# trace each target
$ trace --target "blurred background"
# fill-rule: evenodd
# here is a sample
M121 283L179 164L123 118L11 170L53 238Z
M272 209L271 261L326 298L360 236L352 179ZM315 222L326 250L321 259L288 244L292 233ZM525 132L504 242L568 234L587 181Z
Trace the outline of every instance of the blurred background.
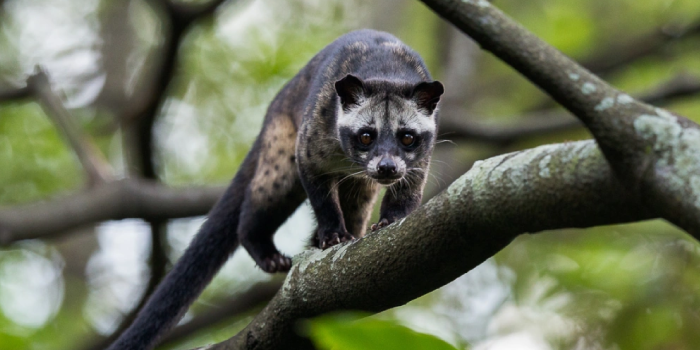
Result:
M448 90L442 103L441 128L426 199L440 191L480 159L542 144L591 138L575 120L512 69L491 56L415 0L250 0L165 2L160 0L0 0L0 212L38 201L53 200L96 187L58 126L56 109L25 87L37 64L42 66L84 142L94 146L100 166L114 179L142 177L180 188L203 185L225 185L232 177L260 129L265 109L278 90L322 47L349 30L368 27L392 32L423 56L435 78L442 81ZM374 320L433 335L461 349L698 349L700 342L700 244L665 221L655 221L589 229L571 229L521 236L490 260L450 284L407 305L373 316ZM188 244L204 217L147 222L133 219L107 222L45 235L39 239L2 238L0 252L0 349L101 349ZM548 42L628 93L700 122L700 3L696 0L529 0L496 0L492 2ZM230 337L246 324L273 294L281 279L261 273L244 251L239 250L184 318L182 324L160 349L185 349ZM277 234L276 243L285 254L301 252L313 225L310 208L304 204Z

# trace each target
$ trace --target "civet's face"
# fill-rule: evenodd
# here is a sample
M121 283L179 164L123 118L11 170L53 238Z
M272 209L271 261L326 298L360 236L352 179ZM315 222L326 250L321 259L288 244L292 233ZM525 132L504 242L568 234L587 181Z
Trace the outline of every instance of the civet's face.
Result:
M437 126L436 119L436 107L444 87L438 82L425 82L413 85L382 81L371 81L364 82L349 74L335 84L341 105L338 109L337 121L338 135L342 147L347 156L355 163L364 167L366 175L383 185L392 185L414 171L424 171L425 159L430 156L435 140Z

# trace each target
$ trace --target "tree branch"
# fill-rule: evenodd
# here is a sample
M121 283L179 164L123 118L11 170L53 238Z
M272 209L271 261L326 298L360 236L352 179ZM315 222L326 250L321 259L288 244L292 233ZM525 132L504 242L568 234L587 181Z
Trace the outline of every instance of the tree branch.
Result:
M176 76L178 53L182 40L187 31L195 21L203 20L214 14L216 10L226 1L222 0L213 0L205 4L197 5L177 3L166 0L150 0L151 5L162 9L165 14L164 26L169 28L168 35L164 39L161 64L157 68L158 72L154 76L155 83L150 94L151 98L145 102L141 109L133 112L133 116L125 116L127 129L125 133L128 139L125 143L135 145L129 155L138 166L141 174L146 178L156 178L156 170L152 161L153 149L153 127L160 108L167 98L167 90Z
M108 220L117 220L127 218L139 218L147 220L161 220L171 218L187 217L206 214L224 191L225 187L208 187L175 189L142 180L126 179L100 185L89 190L45 202L0 209L0 245L5 245L18 240L51 237L57 236L63 232L92 223Z
M24 99L31 97L31 91L27 86L13 89L4 89L0 91L0 103Z
M226 0L211 0L205 3L191 4L178 1L169 1L165 0L164 2L169 12L171 17L182 23L186 26L199 19L205 17L212 15Z
M548 45L484 0L422 0L428 6L480 43L483 49L488 50L513 67L555 99L559 103L579 118L594 136L615 172L630 192L657 216L662 217L681 227L696 237L700 239L700 175L700 131L700 127L688 119L674 115L667 111L642 103L615 89L555 49Z
M60 98L53 92L48 76L41 66L37 66L35 73L27 79L27 90L38 99L47 116L54 122L58 129L71 146L87 175L88 181L91 186L107 181L111 178L113 173L110 165L96 146L84 134L79 126L75 124L73 118L63 104Z
M296 321L340 309L347 309L377 312L401 305L442 286L474 268L506 246L519 234L568 227L587 227L644 220L652 217L615 177L607 162L592 140L571 143L542 146L534 149L498 156L475 164L473 168L442 192L406 218L388 227L349 244L342 244L326 250L309 250L294 258L294 265L281 290L262 312L242 331L231 339L203 349L311 349L310 343L295 333Z

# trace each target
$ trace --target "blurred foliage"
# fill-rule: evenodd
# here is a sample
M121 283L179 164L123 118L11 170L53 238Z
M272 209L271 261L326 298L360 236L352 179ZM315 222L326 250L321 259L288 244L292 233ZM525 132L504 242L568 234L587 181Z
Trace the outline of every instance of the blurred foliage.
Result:
M309 333L321 348L366 349L392 341L383 348L563 349L695 349L700 340L700 244L681 231L660 220L582 230L563 230L519 237L498 255L451 284L409 304L359 321L333 315L309 321ZM156 130L156 159L161 180L174 185L228 182L258 133L266 107L277 91L323 46L353 28L372 26L388 29L419 52L437 79L444 79L448 26L419 2L391 0L390 13L376 13L382 2L303 0L229 1L213 20L198 22L182 42L176 76L160 113ZM137 286L148 272L143 257L113 261L112 270L89 268L97 256L111 250L124 257L131 251L115 240L108 245L58 247L59 241L17 243L0 251L0 349L78 349L99 334L111 331L140 295ZM57 88L65 94L74 114L120 172L124 166L121 133L112 126L120 123L98 97L106 69L100 30L118 3L101 0L6 0L0 15L0 88L19 86L37 62L47 66ZM700 3L696 0L605 1L497 0L495 4L543 39L577 60L585 61L661 30L677 34L700 21ZM81 189L85 181L78 162L39 105L30 101L0 103L0 205L6 206L40 200ZM486 53L479 55L470 84L476 87L463 99L470 117L495 125L527 122L524 112L546 103L546 96L511 68ZM699 35L669 42L661 51L637 60L602 77L618 87L635 94L648 91L682 73L700 77ZM132 45L124 46L126 102L142 93L137 89L155 68L167 25L143 0L132 0L127 11ZM265 277L239 252L185 319L201 314ZM503 149L466 142L452 147L451 158L436 159L435 170L446 163L459 169L482 157L537 145L591 137L584 130L524 139ZM162 347L170 349L185 349L229 337L251 320L254 310L204 330L183 342ZM197 227L190 221L170 225L169 241L174 260ZM669 108L700 123L700 97L677 99ZM94 249L91 264L71 261L77 250ZM99 322L83 308L103 300ZM296 226L294 240L303 241L308 228ZM452 180L436 173L431 188ZM423 333L437 335L452 346Z
M80 166L71 150L65 146L63 140L50 120L46 118L38 104L33 103L11 104L3 106L0 122L0 179L2 186L0 192L0 203L7 204L35 201L58 192L64 192L74 189L83 182L83 178Z
M335 349L350 350L384 350L388 349L417 350L425 349L438 350L444 350L457 349L448 343L434 336L414 331L393 321L380 320L373 318L361 318L361 315L344 313L327 315L308 321L305 328L316 347L320 350L331 350Z

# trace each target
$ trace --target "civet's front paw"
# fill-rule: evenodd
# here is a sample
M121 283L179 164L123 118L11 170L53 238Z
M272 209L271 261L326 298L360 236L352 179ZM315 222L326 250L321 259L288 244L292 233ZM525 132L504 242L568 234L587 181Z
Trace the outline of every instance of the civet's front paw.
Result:
M393 221L390 222L389 219L386 218L382 218L378 223L374 224L372 224L370 228L372 232L380 229L393 223Z

